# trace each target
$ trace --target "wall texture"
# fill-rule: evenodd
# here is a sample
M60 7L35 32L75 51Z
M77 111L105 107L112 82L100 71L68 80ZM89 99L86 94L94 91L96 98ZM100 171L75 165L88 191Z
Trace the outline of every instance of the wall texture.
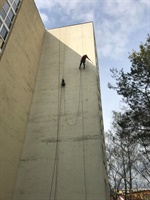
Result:
M24 0L23 1L13 26L5 48L0 58L0 135L0 200L11 200L13 194L19 162L22 151L26 130L30 109L31 102L32 100L39 61L45 30L36 7L33 0L28 1Z
M32 103L26 137L23 151L20 163L19 171L13 200L27 200L31 199L42 200L52 199L67 200L108 200L108 185L106 171L105 148L103 131L102 112L100 99L99 78L97 68L97 63L93 27L93 23L87 23L78 25L71 26L50 30L46 32L41 56L34 95ZM79 71L79 65L81 57L85 53L89 56L93 63L87 61L85 71L83 68ZM66 87L61 87L61 81L63 77L66 83Z
M3 6L5 2L5 0L0 0L0 11Z

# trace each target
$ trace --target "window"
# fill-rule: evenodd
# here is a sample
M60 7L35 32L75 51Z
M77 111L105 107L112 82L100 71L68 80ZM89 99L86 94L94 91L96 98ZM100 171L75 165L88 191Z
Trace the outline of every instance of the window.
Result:
M5 19L6 15L5 11L4 10L3 8L0 12L0 14L1 18Z
M11 22L13 19L14 15L12 10L10 8L8 15L8 16Z
M0 21L0 28L2 24L1 18Z
M9 9L9 4L6 2L3 8L5 10L6 14Z
M14 1L13 6L13 7L16 12L17 6L15 2Z
M6 26L3 26L0 32L1 37L5 40L6 37L8 32L6 28L4 27Z
M20 4L21 0L7 0L4 5L3 7L0 11L0 54L2 51L2 49L7 39L8 34L10 30L11 26L13 22L13 20L16 15L16 13Z

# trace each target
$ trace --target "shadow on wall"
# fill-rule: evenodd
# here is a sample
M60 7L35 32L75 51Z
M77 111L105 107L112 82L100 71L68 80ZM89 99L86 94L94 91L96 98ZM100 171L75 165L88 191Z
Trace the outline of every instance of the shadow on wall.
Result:
M69 84L74 81L74 79L78 78L79 72L80 72L79 69L80 61L83 55L81 55L78 53L77 53L75 49L71 48L57 38L53 35L47 31L46 30L45 37L45 41L43 47L43 55L41 56L41 60L45 60L45 65L47 61L47 65L52 69L54 68L56 69L57 67L57 72L60 77L60 79L64 77L66 83L69 82ZM98 83L99 81L98 70L98 66L95 66L92 62L87 59L86 58L85 69L83 69L83 65L82 64L81 71L85 70L84 71L84 73L87 74L87 79L92 80L96 74ZM86 51L85 53L92 61L91 55L88 55ZM95 53L95 49L94 48L92 54L92 58ZM77 48L83 49L82 45L81 46ZM94 56L94 60L96 60L96 56ZM81 44L82 44L82 42L80 42ZM76 44L75 47L76 49ZM71 76L71 81L70 79Z

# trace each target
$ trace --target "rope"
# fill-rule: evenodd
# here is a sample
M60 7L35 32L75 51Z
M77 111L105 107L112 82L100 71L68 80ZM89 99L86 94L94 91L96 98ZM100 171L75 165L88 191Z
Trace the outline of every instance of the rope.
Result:
M50 189L49 200L51 200L53 185L55 172L56 172L55 185L55 187L54 200L56 199L57 192L57 188L58 172L58 150L59 134L59 129L60 119L61 103L61 97L59 93L60 93L59 89L60 91L60 40L59 43L59 66L58 81L58 108L57 106L58 110L57 112L58 116L57 121L58 119L57 128L56 142L55 153L55 158L54 162L53 171L51 185Z
M70 123L67 118L67 114L65 113L67 113L66 108L66 104L65 91L65 87L64 90L64 105L65 115L65 119L66 123L70 126L75 126L77 122L79 117L80 103L80 84L79 87L79 95L78 104L77 111L78 109L77 114L77 116L74 122L75 123ZM80 76L81 76L81 75L80 74Z
M81 24L81 32L82 44L82 56L84 52L84 43L83 38L84 40L83 35L83 29Z
M80 105L80 86L82 85L79 85L79 95L77 109L77 113L75 121L72 123L71 124L67 118L67 113L66 104L66 100L65 95L66 97L65 92L65 86L64 89L63 97L64 99L64 104L65 118L66 123L70 126L75 126L77 123L79 115ZM64 70L65 72L65 59L66 55L65 44L64 46L64 59L63 70L62 68L63 72L63 77L65 80ZM66 28L65 30L65 42L66 40ZM80 81L80 76L79 79Z
M54 175L55 177L55 187L54 196L54 200L58 199L57 198L58 173L58 169L59 153L58 155L59 149L59 138L60 120L61 105L62 99L62 87L60 93L60 40L59 43L59 65L58 82L58 115L57 132L56 143L55 154L55 158L54 162L52 178L51 185L50 189L49 200L51 200L52 194L53 185L54 181ZM86 165L85 152L85 148L84 137L85 139L84 132L84 126L83 109L83 100L82 83L82 73L80 69L80 77L79 93L78 108L77 117L74 123L72 124L69 123L67 119L66 112L66 108L65 101L66 103L65 96L65 87L64 90L64 102L65 118L66 122L69 126L73 126L77 123L79 115L80 105L80 99L81 97L82 113L82 126L83 144L83 159L84 177L84 182L85 196L85 200L87 200L87 190L86 173ZM64 57L63 74L63 79L64 77L65 59L65 45L64 48ZM82 52L83 50L83 40L82 38ZM59 33L59 39L60 37L60 31ZM66 34L65 32L65 36L66 38ZM82 29L82 24L81 27Z
M59 154L59 144L58 146L59 142L59 129L60 125L59 127L60 121L60 113L59 111L58 123L58 130L57 141L56 145L57 143L56 152L56 160L55 158L56 162L56 172L55 187L54 200L58 199L57 198L57 190L58 186L57 188L58 183L57 185L58 181L58 168L59 156L58 152ZM60 93L60 105L59 110L60 112L61 110L61 96L62 96Z
M85 196L85 200L87 200L87 188L86 173L86 167L85 152L85 148L84 137L85 139L84 130L84 118L83 113L84 115L83 110L83 97L82 82L82 72L80 69L81 73L80 71L81 74L80 79L81 91L81 95L82 109L82 128L83 142L83 161L84 175L84 182ZM83 38L83 33L82 26L81 24L81 28L82 38ZM82 40L82 52L84 48L83 45L83 39Z
M82 83L82 71L81 74L81 80L80 78L81 86L81 97L82 101L81 99L82 105L82 129L83 143L83 161L84 175L84 182L85 196L85 200L87 200L87 190L86 175L86 169L85 154L85 148L84 137L85 139L84 130L84 120L83 113L84 115L83 110L83 98Z
M82 39L82 55L87 54L88 55L87 47L84 34L83 27L82 26L84 25L81 25Z

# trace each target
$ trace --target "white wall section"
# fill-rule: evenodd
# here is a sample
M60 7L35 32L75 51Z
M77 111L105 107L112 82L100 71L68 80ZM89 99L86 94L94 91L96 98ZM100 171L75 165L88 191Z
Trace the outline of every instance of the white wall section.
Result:
M93 27L93 23L86 23L77 25L59 28L47 31L45 34L43 46L32 104L24 146L19 169L15 192L14 196L14 200L103 200L108 200L108 185L106 172L105 151L100 98L97 59L95 53L95 47ZM81 56L87 54L93 63L87 60L85 69L78 70ZM61 81L63 77L66 83L66 87L61 87Z

